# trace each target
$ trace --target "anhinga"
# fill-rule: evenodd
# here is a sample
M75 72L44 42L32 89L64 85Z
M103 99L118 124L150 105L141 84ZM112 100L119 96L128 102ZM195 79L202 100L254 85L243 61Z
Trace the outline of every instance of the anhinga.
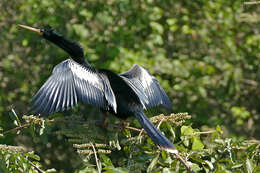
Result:
M107 111L119 118L124 119L134 115L138 120L153 142L165 150L172 153L178 153L177 149L173 145L149 120L144 113L144 108L162 105L167 108L171 108L171 103L165 92L159 84L155 77L149 74L148 71L138 65L134 65L129 71L122 73L118 75L111 71L103 69L96 69L93 67L86 61L82 47L77 43L69 40L57 33L52 29L38 29L22 25L18 25L24 28L35 32L64 50L71 56L72 60L68 59L56 65L51 75L33 98L32 101L33 105L32 110L43 116L59 111L64 111L77 105L78 101L100 107L102 110Z

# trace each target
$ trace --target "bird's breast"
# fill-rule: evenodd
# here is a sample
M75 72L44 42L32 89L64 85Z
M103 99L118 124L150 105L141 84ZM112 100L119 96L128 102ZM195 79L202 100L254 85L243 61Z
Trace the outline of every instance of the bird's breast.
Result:
M136 111L138 111L142 110L142 105L139 98L135 92L132 89L121 77L114 73L108 70L100 70L100 72L106 75L108 79L113 92L114 93L117 105L117 112L109 111L112 113L116 116L120 118L125 119L130 116L133 116Z

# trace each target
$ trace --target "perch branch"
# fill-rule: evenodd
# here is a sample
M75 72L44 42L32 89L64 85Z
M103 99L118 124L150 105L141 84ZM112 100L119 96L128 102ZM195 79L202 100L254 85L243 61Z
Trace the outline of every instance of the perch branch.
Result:
M186 168L190 173L194 173L194 172L190 166L179 154L175 153L174 156L175 154L175 158L179 160Z
M123 126L123 128L135 131L139 132L143 131L141 130L140 129L129 126ZM112 124L112 126L118 128L118 127L122 127L122 125Z

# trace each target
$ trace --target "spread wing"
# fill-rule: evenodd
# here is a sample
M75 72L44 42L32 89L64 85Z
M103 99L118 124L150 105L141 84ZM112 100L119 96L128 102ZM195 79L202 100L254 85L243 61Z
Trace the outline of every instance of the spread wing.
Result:
M84 67L77 63L72 60L66 60L55 66L52 74L40 89L37 93L32 100L33 106L31 110L42 115L48 115L54 112L66 110L75 106L80 101L86 104L89 104L100 107L106 110L109 104L116 111L116 103L114 94L110 87L110 84L99 75L96 70L91 67Z
M167 95L157 80L154 76L150 75L148 71L140 66L135 64L129 71L120 74L120 75L124 80L128 82L129 86L135 91L144 106L149 107L153 107L158 105L162 105L167 108L171 110L171 103Z

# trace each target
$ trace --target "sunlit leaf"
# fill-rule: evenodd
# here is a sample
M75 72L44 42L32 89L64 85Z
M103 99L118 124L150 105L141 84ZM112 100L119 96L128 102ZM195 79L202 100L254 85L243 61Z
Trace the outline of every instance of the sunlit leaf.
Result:
M129 173L129 171L125 168L117 168L111 167L107 167L103 169L105 170L104 173Z
M199 138L200 137L193 136L192 140L193 138L192 146L192 150L202 150L204 147L204 145Z
M152 160L147 169L147 172L151 172L154 166L156 165L160 154L158 153Z
M246 167L247 173L253 173L253 167L251 162L247 157L246 162Z
M187 126L182 126L181 129L181 134L184 135L192 135L194 131L192 128L193 127Z

